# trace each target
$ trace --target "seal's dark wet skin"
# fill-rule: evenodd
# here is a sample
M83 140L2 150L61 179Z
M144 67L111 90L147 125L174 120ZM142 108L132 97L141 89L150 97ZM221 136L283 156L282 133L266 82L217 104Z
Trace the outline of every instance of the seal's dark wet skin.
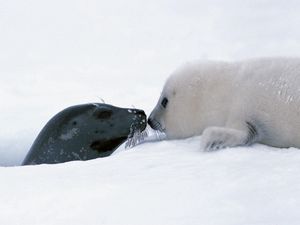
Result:
M136 109L119 108L111 105L94 103L96 104L88 104L73 106L62 111L53 117L42 130L33 144L22 165L30 165L47 163L48 164L59 163L76 160L87 160L111 155L115 149L130 137L138 130L143 131L146 127L147 120L144 111Z

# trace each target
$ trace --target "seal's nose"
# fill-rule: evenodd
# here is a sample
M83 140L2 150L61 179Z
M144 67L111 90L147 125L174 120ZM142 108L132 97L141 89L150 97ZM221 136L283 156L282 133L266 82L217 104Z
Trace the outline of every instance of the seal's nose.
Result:
M135 109L134 112L135 110L135 114L139 115L146 116L146 115L144 111L139 109Z
M142 119L146 119L146 115L144 111L143 110L135 109L134 112L134 114L142 118Z

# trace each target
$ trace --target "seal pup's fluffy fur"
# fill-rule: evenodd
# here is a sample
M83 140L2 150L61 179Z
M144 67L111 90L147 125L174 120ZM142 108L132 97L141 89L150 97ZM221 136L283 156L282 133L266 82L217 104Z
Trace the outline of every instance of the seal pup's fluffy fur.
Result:
M202 148L206 150L215 150L227 147L250 145L257 142L276 147L300 147L300 58L261 58L235 62L206 61L190 63L174 72L167 80L157 104L149 117L148 122L152 128L164 132L168 139L185 138L202 134Z

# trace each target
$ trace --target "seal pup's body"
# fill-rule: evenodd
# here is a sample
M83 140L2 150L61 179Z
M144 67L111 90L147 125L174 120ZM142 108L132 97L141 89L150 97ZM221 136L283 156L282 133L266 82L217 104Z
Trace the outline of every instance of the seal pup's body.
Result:
M207 150L215 150L221 148L248 145L257 142L276 147L300 147L300 58L265 58L263 59L255 59L237 62L220 62L210 61L191 63L176 71L170 76L166 82L159 100L149 118L148 122L152 128L163 131L168 139L185 138L202 134L202 147Z

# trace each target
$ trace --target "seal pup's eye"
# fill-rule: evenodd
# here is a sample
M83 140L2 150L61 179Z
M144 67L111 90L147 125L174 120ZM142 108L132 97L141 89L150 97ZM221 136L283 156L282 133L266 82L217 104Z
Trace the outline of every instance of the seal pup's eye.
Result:
M163 98L162 102L161 103L161 104L165 109L168 103L168 99L167 98Z

